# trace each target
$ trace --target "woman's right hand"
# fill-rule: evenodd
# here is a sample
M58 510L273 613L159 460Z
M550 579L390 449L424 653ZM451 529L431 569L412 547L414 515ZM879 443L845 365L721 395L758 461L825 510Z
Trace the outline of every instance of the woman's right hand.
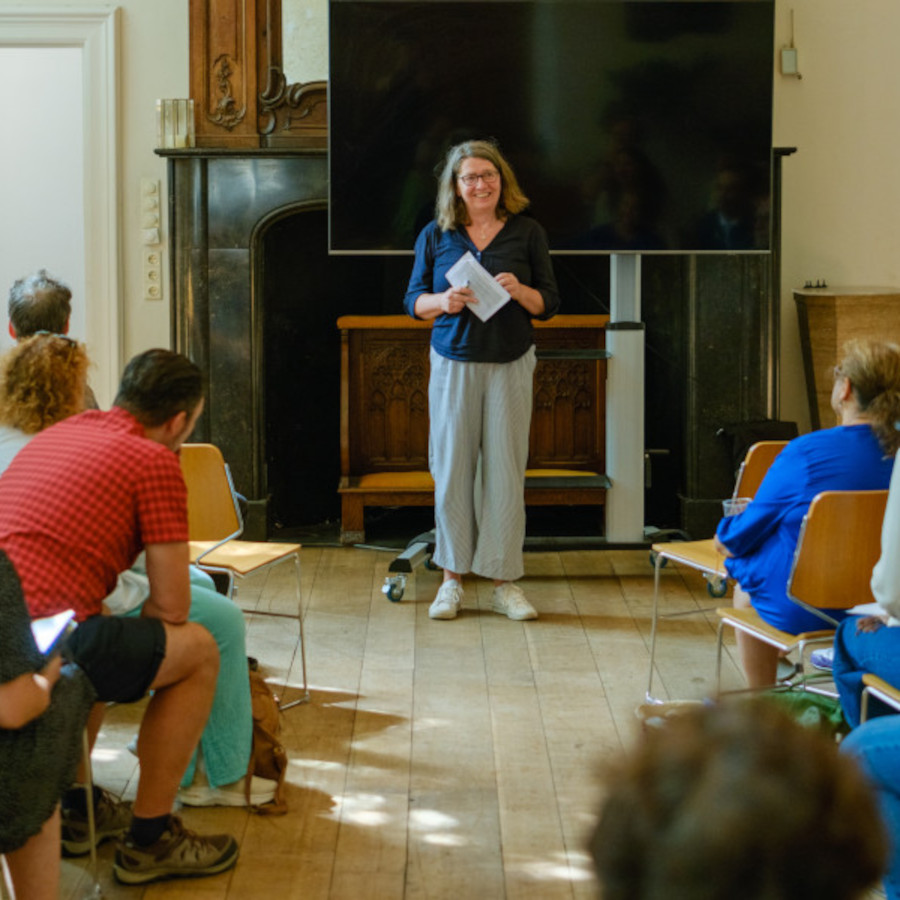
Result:
M58 653L38 672L24 673L11 681L0 683L0 729L17 730L44 713L50 704L52 691L60 677L63 660Z
M470 288L466 287L451 287L439 295L439 304L442 311L448 314L458 314L470 303L476 303L478 302Z

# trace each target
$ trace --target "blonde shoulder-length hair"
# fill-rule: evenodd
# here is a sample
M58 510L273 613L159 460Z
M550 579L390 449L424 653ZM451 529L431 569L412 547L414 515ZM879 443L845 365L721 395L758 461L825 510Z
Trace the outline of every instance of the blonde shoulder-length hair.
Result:
M522 190L511 167L493 142L481 140L470 140L451 147L446 156L438 180L438 189L435 207L435 218L442 231L452 230L470 223L467 209L457 190L457 181L462 161L471 158L480 158L492 163L500 174L501 190L496 212L498 219L505 219L524 210L531 202Z
M900 359L900 348L896 343L867 339L855 339L847 342L843 347L840 362L835 374L846 377L849 381L861 413L866 415L885 453L893 455L900 449Z

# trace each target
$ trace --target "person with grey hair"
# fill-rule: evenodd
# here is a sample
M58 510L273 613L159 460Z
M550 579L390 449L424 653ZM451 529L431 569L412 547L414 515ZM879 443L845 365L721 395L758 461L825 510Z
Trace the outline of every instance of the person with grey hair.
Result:
M40 332L67 336L69 330L72 292L68 286L48 274L47 270L42 268L36 272L15 281L9 293L8 307L9 333L14 340L20 341ZM98 409L99 405L93 391L89 385L85 385L85 409Z
M8 308L10 334L16 341L28 337L39 331L46 331L57 334L67 334L71 312L71 291L68 286L50 276L44 268L36 272L15 281L9 293Z

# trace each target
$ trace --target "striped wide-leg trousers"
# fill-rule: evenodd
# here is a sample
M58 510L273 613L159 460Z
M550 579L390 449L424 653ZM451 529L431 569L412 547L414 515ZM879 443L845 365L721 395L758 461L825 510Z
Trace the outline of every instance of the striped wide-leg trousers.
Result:
M462 362L446 359L432 350L429 389L429 467L435 483L435 548L432 561L438 566L459 574L472 573L496 580L513 581L524 573L523 550L525 531L524 479L527 460L532 401L535 354L533 346L520 359L507 363Z

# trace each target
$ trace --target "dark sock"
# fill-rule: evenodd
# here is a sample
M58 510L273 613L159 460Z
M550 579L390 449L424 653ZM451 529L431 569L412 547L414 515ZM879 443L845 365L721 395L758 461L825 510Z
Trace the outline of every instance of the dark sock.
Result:
M162 816L150 818L141 818L133 816L129 834L135 844L146 847L156 842L161 837L169 822L169 813Z
M87 797L85 785L76 785L65 791L62 800L62 804L63 808L71 810L83 817L87 817ZM102 795L101 789L95 785L93 788L93 793L95 808L99 802Z

